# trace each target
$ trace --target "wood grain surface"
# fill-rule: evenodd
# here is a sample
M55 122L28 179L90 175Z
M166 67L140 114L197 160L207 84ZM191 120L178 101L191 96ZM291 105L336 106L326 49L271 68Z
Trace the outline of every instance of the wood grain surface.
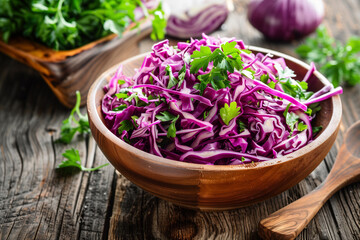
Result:
M95 166L108 162L90 137L85 139L77 138L70 146L54 143L59 136L60 122L69 115L69 110L61 105L37 72L0 53L0 239L259 239L257 226L260 220L313 190L326 178L333 164L341 144L344 132L354 122L360 119L360 86L352 88L345 88L342 97L343 109L342 122L336 142L325 159L308 177L292 188L268 200L249 207L229 211L211 212L203 212L181 208L155 197L135 186L109 166L97 172L61 175L54 168L63 160L61 153L70 147L78 148L82 158L87 166ZM300 234L297 239L326 239L337 240L360 239L360 183L354 183L336 193L324 206L304 230ZM230 15L222 29L213 35L232 36L242 39L248 44L269 48L295 56L294 49L302 41L295 41L288 44L267 42L249 24L246 19L246 5L248 1L235 0L236 11ZM334 37L344 42L350 35L360 35L360 2L356 0L326 0L326 16L324 23ZM146 39L140 42L140 52L148 52L153 42Z

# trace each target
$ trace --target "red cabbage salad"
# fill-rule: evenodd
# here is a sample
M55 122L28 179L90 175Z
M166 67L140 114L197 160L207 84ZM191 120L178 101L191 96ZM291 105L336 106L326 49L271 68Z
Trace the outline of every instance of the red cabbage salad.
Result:
M235 39L217 38L204 35L202 39L191 39L190 43L181 42L174 46L169 46L169 41L165 40L154 45L151 53L146 56L141 66L132 77L123 75L121 65L104 89L105 95L102 101L102 110L106 126L119 138L137 148L160 157L186 162L213 165L231 165L270 160L293 152L311 142L315 133L319 131L321 126L312 126L311 122L320 108L319 102L341 93L343 88L334 88L328 85L314 93L307 90L308 86L307 81L316 69L313 63L304 79L297 79L293 71L287 67L284 58L274 58L269 54L253 53L246 48L243 42Z

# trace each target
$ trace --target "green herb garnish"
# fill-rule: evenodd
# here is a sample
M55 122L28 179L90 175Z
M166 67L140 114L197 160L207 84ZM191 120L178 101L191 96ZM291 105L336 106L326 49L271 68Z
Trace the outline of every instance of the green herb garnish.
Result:
M176 136L176 125L175 127L176 122L179 117L179 115L177 115L174 120L172 120L171 124L170 124L168 129L167 136L168 138L172 137L175 138Z
M62 154L64 158L68 159L67 160L63 160L57 167L57 169L62 169L71 167L72 168L77 168L78 170L85 171L94 171L106 166L110 164L108 163L104 164L97 167L91 168L87 168L82 166L80 158L79 151L75 149L72 148L65 151L66 152Z
M63 143L70 143L77 132L81 134L88 133L90 132L90 129L87 114L83 115L80 111L81 96L79 91L76 91L76 103L70 114L70 116L62 122L60 136L61 137L57 140Z
M222 44L220 48L216 48L212 53L211 49L207 46L201 46L199 51L195 50L191 56L192 59L190 71L192 73L197 73L201 69L206 72L208 66L210 62L213 62L213 66L209 73L203 74L198 76L200 83L194 86L202 94L207 85L211 84L214 89L216 90L227 87L230 87L230 82L228 79L228 72L233 73L235 69L241 71L243 63L240 56L241 50L235 48L237 42L227 42Z
M170 121L172 121L177 117L167 111L162 111L164 112L159 112L161 113L155 116L156 118L157 119L163 122Z
M266 84L268 83L269 78L269 74L264 74L260 76L260 81Z
M351 87L360 82L360 37L350 37L345 45L344 45L330 36L324 26L317 28L316 36L311 38L306 38L305 44L301 45L296 49L296 53L300 55L303 58L310 62L314 62L318 65L320 70L329 80L335 87L343 83L348 83Z
M299 118L299 116L293 112L289 112L289 110L291 103L289 103L287 107L286 108L286 109L283 114L285 118L287 124L291 131L290 132L290 136L291 136L294 130L294 127L297 122Z
M247 128L245 123L240 120L237 120L238 127L239 129L239 133L243 132L246 128Z
M115 96L120 99L124 99L129 97L127 93L116 93Z
M323 127L321 126L317 126L312 128L313 132L313 134L317 133L321 131Z
M205 120L209 114L209 111L204 111L203 114L203 120Z
M292 70L287 67L284 69L278 64L277 64L273 67L275 67L278 73L278 84L281 84L281 86L284 92L289 95L295 98L302 100L307 100L314 93L306 90L309 88L306 82L301 82L292 78L296 76ZM275 83L271 82L270 81L269 85L271 88L275 88Z
M125 104L121 104L123 105L119 105L119 106L112 109L112 111L122 111L127 108L127 105Z
M118 80L118 84L121 85L126 83L126 81L124 80Z
M307 125L302 122L299 122L298 125L297 129L299 130L297 131L303 131L307 129L309 127Z
M321 110L320 102L319 104L318 102L316 103L310 104L305 112L307 114L310 116L313 115Z
M178 81L174 76L172 72L171 66L167 65L166 68L166 75L170 76L169 77L169 79L167 87L169 89L178 84Z
M120 122L120 125L118 129L118 133L121 134L122 134L123 131L129 131L135 128L134 127L134 126L132 122L130 121L132 120L124 120Z
M176 137L176 125L175 127L176 122L179 117L179 115L175 116L167 111L162 111L164 112L159 112L161 113L155 116L156 118L157 119L163 122L171 121L171 122L168 128L167 136L168 138L172 137Z
M182 83L183 83L184 79L185 79L186 69L186 65L184 65L181 69L178 74L178 80L179 78L178 84L178 88L180 88Z
M240 107L237 107L237 103L236 102L232 102L231 101L230 106L226 103L225 104L220 110L220 116L225 124L228 125L231 120L236 117L240 114Z

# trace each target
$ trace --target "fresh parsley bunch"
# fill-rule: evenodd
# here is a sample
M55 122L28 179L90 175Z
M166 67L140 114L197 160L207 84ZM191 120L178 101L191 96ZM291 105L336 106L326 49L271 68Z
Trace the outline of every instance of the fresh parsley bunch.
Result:
M159 39L164 37L164 30L166 26L166 21L160 4L158 8L153 10L148 11L140 0L10 0L0 0L0 32L4 41L7 42L10 36L18 34L42 43L56 50L67 50L79 47L113 33L121 35L131 22L136 22L134 11L137 7L142 7L145 16L153 15L153 32L151 36L154 39Z
M315 37L306 39L305 44L301 45L296 49L296 53L308 61L317 63L320 68L320 72L324 74L335 87L343 83L347 83L348 85L353 86L358 83L360 83L360 37L350 37L345 45L344 45L330 36L324 26L318 28Z

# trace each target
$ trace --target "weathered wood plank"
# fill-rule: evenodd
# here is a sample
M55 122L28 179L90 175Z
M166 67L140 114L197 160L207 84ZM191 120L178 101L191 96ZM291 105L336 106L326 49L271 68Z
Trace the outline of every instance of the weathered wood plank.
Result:
M109 206L108 200L110 195L114 169L110 166L97 172L65 175L55 171L55 167L63 160L62 152L71 147L78 148L85 165L89 167L108 162L99 150L95 156L96 144L92 138L83 139L79 138L69 146L54 142L59 136L60 122L68 116L69 110L60 105L38 74L32 70L2 55L0 65L8 67L2 71L0 89L0 104L1 108L0 125L0 144L1 148L0 163L1 180L0 185L0 239L73 239L84 235L87 240L91 236L95 239L103 236L107 211Z
M62 107L37 73L3 55L0 55L0 125L0 239L185 239L259 239L257 233L257 224L264 217L311 191L325 179L333 164L344 133L351 123L360 118L360 87L346 88L343 97L343 119L338 138L327 157L306 179L287 191L273 198L246 208L220 212L201 212L174 206L143 191L115 172L111 166L92 173L80 173L64 176L53 170L62 160L61 152L70 147L78 148L86 166L95 166L105 163L106 159L91 138L83 140L79 139L69 146L54 142L58 136L60 123L68 114L68 110ZM319 212L304 231L299 235L298 239L360 239L360 184L353 184L333 196ZM265 41L258 32L251 27L246 19L246 5L248 1L236 0L236 12L230 15L224 27L213 35L232 36L242 39L248 44L271 48L295 56L294 49L301 41L296 41L286 44ZM359 21L360 2L356 0L348 0L344 1L328 0L327 5L325 24L337 39L344 41L353 34L360 34ZM140 43L141 52L149 51L153 42L149 40L145 40Z

